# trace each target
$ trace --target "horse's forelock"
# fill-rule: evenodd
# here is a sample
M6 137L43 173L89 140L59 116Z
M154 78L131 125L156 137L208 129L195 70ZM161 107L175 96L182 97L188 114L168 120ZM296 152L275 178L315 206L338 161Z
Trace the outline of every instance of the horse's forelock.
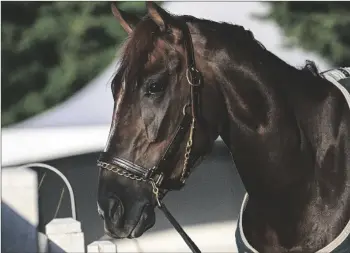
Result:
M135 28L131 35L127 40L122 51L121 63L115 78L119 77L123 77L127 86L136 85L138 79L140 74L142 74L143 70L147 68L157 61L165 53L165 49L168 44L164 39L160 38L160 31L158 26L154 23L155 22L146 16ZM116 78L114 81L117 82Z
M132 84L136 84L137 79L149 59L150 54L154 49L154 42L155 36L159 31L158 26L150 19L148 18L141 21L135 28L130 37L127 41L122 54L121 63L118 72L123 72L123 76L127 85Z

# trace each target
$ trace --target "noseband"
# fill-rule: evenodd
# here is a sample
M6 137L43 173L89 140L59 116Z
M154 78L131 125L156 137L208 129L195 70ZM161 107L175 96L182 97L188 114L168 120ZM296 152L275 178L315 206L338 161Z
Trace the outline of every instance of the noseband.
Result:
M193 252L199 253L201 252L192 240L188 236L168 210L159 197L159 189L166 190L177 190L183 187L187 178L190 174L190 170L198 158L191 153L197 123L200 116L200 95L202 80L201 72L196 67L192 39L187 25L183 25L184 37L184 45L187 55L187 63L186 76L190 89L190 95L189 102L183 108L182 119L175 132L170 143L161 158L155 166L150 169L141 166L122 158L113 156L107 152L102 152L97 162L98 167L111 171L119 175L133 180L147 182L151 184L158 206L164 213L168 219L179 233ZM179 149L187 133L189 131L184 157L184 161L180 179L175 181L164 180L166 168L171 166L170 162L172 158ZM187 108L191 108L190 113L188 113Z

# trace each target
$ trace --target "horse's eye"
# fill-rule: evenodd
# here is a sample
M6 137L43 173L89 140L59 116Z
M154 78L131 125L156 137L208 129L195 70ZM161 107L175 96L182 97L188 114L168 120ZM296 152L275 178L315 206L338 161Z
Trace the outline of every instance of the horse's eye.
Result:
M164 91L164 85L160 83L156 82L153 82L148 85L148 89L147 93L152 94L156 94Z

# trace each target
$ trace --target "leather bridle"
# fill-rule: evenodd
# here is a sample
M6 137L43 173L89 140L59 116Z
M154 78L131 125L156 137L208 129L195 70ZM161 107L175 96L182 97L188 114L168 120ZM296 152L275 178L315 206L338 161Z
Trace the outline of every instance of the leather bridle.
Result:
M175 132L170 143L162 157L155 166L150 169L141 166L122 158L113 156L108 152L102 152L97 162L98 167L111 171L121 176L126 177L132 180L147 182L151 184L158 206L164 213L168 219L183 238L193 252L199 253L200 251L193 241L191 240L168 210L159 197L159 189L166 191L169 190L177 190L183 187L187 178L190 174L190 170L199 157L192 154L192 149L196 127L201 115L200 110L201 106L200 99L200 93L202 86L202 77L201 73L196 67L193 45L191 35L186 23L183 27L183 36L184 46L186 50L187 62L186 76L190 89L190 95L189 102L183 108L182 119ZM164 176L166 168L171 166L170 162L172 158L179 149L182 142L186 136L188 131L188 138L185 150L183 166L180 179L175 181L166 180ZM191 109L189 114L187 108Z

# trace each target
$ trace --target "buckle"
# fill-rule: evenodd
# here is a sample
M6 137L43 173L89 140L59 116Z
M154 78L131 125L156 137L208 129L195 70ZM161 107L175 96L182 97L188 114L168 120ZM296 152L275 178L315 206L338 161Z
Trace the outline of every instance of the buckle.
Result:
M188 82L191 86L195 86L196 87L201 85L201 80L200 71L198 70L193 66L186 69L186 77Z
M163 173L159 173L161 174L155 175L155 177L153 179L156 185L159 186L160 186L164 178L164 177Z
M155 165L154 167L147 171L147 172L144 177L147 180L155 181L153 182L155 183L157 187L161 184L164 178L164 177L163 173L157 174L155 174L155 172L157 167Z

